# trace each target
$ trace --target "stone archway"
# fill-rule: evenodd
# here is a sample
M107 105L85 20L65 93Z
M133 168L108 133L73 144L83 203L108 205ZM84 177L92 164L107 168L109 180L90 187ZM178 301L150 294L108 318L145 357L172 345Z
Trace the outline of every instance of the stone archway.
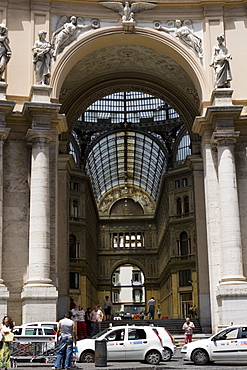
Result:
M182 117L192 139L192 151L193 155L199 155L199 137L192 132L192 124L200 109L199 105L202 99L208 100L208 91L205 81L205 77L203 68L193 55L182 47L178 42L156 32L152 30L148 35L145 30L138 28L137 33L133 35L121 35L118 28L116 27L110 30L98 30L93 35L86 35L69 46L60 57L54 66L53 76L54 94L53 99L57 99L62 105L61 112L66 115L69 131L71 132L75 123L88 106L97 100L112 93L123 91L138 91L153 95L171 104ZM118 258L105 254L103 245L99 267L100 274L99 291L99 302L103 297L103 292L109 289L109 268L117 261L122 264L125 257ZM151 294L157 298L158 284L160 284L157 271L157 259L153 251L149 258L140 256L140 262L144 267L143 271L147 270L147 277L146 282ZM156 234L153 226L146 232L151 235ZM102 229L102 235L107 233ZM108 228L108 233L113 232Z

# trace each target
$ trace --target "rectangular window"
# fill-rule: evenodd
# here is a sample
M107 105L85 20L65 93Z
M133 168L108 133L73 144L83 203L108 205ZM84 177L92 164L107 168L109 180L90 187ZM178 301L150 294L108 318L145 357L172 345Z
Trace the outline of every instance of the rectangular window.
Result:
M119 301L119 291L113 291L113 303L118 303Z
M175 180L175 188L180 188L180 180Z
M73 190L75 191L79 191L79 183L75 182L73 184Z
M187 178L183 178L182 181L182 186L184 187L188 186L188 179Z
M134 289L133 292L133 299L134 303L140 303L142 300L142 291L138 289Z
M79 273L75 272L71 272L69 273L70 281L70 289L79 289Z
M179 285L180 287L185 286L190 286L192 285L191 270L183 270L179 271Z
M135 282L141 282L141 273L139 272L133 272L132 275L132 280Z
M135 233L131 232L133 233L111 233L111 246L114 248L139 248L144 247L144 234L143 232L139 232Z

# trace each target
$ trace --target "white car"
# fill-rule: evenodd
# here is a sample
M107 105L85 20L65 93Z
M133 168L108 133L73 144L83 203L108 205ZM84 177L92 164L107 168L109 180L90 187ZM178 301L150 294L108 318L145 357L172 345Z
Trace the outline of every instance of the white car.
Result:
M57 330L58 322L43 321L41 322L36 322L26 323L21 325L22 327L31 326L35 326L44 327L53 328L56 332Z
M247 361L247 326L239 325L234 326L234 325L222 330L218 333L207 339L200 340L189 343L183 346L181 350L182 358L186 361L191 361L198 365L204 365L210 362L219 361L226 361L224 362L233 361Z
M136 326L119 326L109 327L93 337L81 340L77 342L78 351L76 354L78 362L94 362L95 346L95 340L99 340L106 339L107 357L107 361L122 360L134 360L145 361L150 364L155 365L161 361L164 355L164 352L161 339L158 334L154 331L152 327L146 326Z
M56 338L56 331L52 328L48 327L34 326L16 326L13 328L13 332L16 338L17 337L23 337L25 336L30 337L45 336L49 336L54 337L55 340Z
M152 326L153 330L156 331L160 338L161 338L163 347L164 349L163 361L169 361L176 352L176 349L175 340L171 334L163 327L158 327Z

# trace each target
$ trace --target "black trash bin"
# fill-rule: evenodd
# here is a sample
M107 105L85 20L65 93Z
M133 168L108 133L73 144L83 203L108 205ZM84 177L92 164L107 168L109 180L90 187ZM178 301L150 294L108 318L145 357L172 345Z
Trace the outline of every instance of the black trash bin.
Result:
M107 366L107 348L106 344L107 340L105 339L101 340L95 340L95 367L100 367Z

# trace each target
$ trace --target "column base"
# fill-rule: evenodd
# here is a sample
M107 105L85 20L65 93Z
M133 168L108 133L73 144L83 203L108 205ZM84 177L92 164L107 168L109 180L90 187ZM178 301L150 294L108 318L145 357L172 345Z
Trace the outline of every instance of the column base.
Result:
M237 283L238 284L232 283L224 284L220 284L217 291L217 300L219 309L220 321L220 326L229 326L232 322L235 324L243 324L246 320L247 295L247 283L242 282L241 284Z
M51 285L47 284L42 285L40 284L29 284L25 285L21 294L22 302L22 322L24 323L36 321L57 321L57 303L58 293L55 287Z
M0 298L1 296L0 303L0 316L1 318L5 316L7 313L7 303L9 296L9 292L4 284L2 284L3 280L1 280L0 285Z

